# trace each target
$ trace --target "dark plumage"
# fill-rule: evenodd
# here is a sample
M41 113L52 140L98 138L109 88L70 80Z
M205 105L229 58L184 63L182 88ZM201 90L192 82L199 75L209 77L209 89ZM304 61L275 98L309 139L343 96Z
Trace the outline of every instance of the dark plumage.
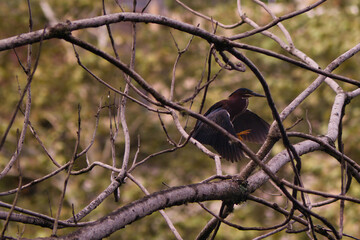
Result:
M257 115L249 110L247 108L249 101L248 97L265 97L264 95L258 94L246 88L239 88L230 95L228 99L219 101L209 108L204 116L221 126L231 134L238 137L241 140L258 143L262 143L265 141L270 125ZM224 135L212 127L205 123L198 121L195 126L193 138L204 144L210 145L224 158L233 162L239 160L243 156L243 152L241 148L241 143L233 143Z

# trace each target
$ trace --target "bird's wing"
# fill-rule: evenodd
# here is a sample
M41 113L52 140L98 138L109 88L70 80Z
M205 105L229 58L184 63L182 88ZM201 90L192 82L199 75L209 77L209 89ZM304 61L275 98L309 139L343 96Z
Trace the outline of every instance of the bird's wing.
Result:
M193 138L204 144L207 144L211 146L224 158L233 162L239 160L243 155L241 148L241 143L235 143L231 142L229 138L214 128L203 122L198 122L197 126L193 135ZM226 109L218 108L213 111L207 114L206 117L221 126L232 135L236 136L236 133L232 124L230 120L230 116Z
M223 107L224 103L226 100L222 100L212 105L207 111L204 115L205 116L209 115L212 111L213 112L218 109L222 109L225 110L221 107Z
M267 136L269 129L269 124L257 115L249 110L246 110L244 113L240 114L234 118L232 122L236 133L239 133L243 131L250 130L250 132L240 136L246 141L258 143L263 143L265 140Z
M208 115L216 110L222 109L223 101L220 101L214 104L208 109L204 115L206 117L208 117ZM195 134L197 130L200 126L200 125L204 124L201 122L203 121L197 120L195 127L195 133L193 135L194 139Z

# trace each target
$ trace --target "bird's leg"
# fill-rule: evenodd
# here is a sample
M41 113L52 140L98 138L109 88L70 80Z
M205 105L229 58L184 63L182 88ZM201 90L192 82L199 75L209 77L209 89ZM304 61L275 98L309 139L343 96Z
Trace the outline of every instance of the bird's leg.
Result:
M238 138L242 141L243 141L243 138L240 136L245 135L246 135L250 133L251 131L251 129L247 129L247 130L242 131L236 134Z

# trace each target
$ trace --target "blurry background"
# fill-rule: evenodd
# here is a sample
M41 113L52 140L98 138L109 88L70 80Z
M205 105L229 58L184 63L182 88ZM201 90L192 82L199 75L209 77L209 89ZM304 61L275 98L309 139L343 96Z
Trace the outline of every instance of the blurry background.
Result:
M30 120L44 144L55 159L62 165L71 159L75 142L77 126L77 105L81 104L82 132L81 147L86 147L93 133L96 113L99 103L110 104L118 97L97 82L78 65L71 45L64 41L54 39L44 42L40 60L32 85L32 106ZM323 68L335 58L359 42L360 31L359 0L336 1L327 2L310 12L283 22L292 37L296 47L313 59ZM150 24L137 24L137 45L135 70L165 96L169 96L172 70L177 52L171 33L182 50L192 36L162 26ZM164 183L170 186L184 185L201 181L215 173L214 162L190 144L180 150L156 157L134 171L134 175L152 192L167 188ZM279 112L315 79L317 75L279 60L255 53L244 52L256 64L267 80ZM128 100L126 115L131 136L131 157L135 155L139 135L141 142L139 160L153 153L169 147L157 115ZM52 22L83 19L102 15L102 1L77 0L49 1L31 1L34 30L42 29L45 25ZM0 136L4 133L19 98L19 89L25 86L26 78L13 51L0 52ZM188 50L181 58L176 71L175 101L180 101L192 95L195 87L202 76L209 48L208 43L195 37ZM96 168L89 173L71 177L61 218L71 217L71 203L78 212L107 187L110 181L110 172L101 168ZM319 152L303 156L303 176L307 187L336 194L340 192L340 168L338 162L327 155ZM300 106L283 124L288 128L300 118L305 118L306 110L315 136L325 134L334 94L328 86L323 85ZM17 205L55 217L65 174L61 174L49 180L21 192ZM263 94L261 86L250 71L243 73L223 70L209 89L205 108L226 97L236 88L245 87ZM28 8L25 0L0 1L0 39L28 32ZM21 157L21 162L25 183L43 176L56 169L29 131ZM174 238L165 222L157 212L112 235L109 239L167 239ZM211 217L195 204L166 210L184 239L193 239ZM273 211L251 202L239 206L230 220L245 226L270 226L281 222L284 218L274 215ZM225 24L231 24L239 21L236 9L236 1L213 0L209 1L188 1L182 1L196 10ZM346 154L356 161L360 153L359 120L360 114L359 99L354 99L351 105L347 107L343 134ZM174 1L166 0L152 0L146 12L164 15L212 31L212 24L189 13ZM123 73L98 57L78 48L82 63L101 78L115 87L123 89L124 85ZM111 164L111 152L109 138L109 113L105 108L101 113L99 126L94 145L88 154L89 162L100 161ZM120 203L115 203L112 196L84 220L94 220L129 202L142 197L143 193L130 181L121 188ZM118 23L111 26L117 50L123 62L129 63L131 42L131 23ZM93 44L109 53L113 53L105 27L72 32L78 37ZM16 130L23 125L23 116L19 114L0 154L0 170L4 167L14 152L17 139ZM358 226L360 206L346 202L345 215L345 232L360 237ZM24 237L50 236L52 230L16 223L10 223L7 233L12 236L24 231ZM315 1L274 1L270 5L277 17L304 7ZM271 21L270 16L252 2L243 1L243 11L261 26ZM239 231L223 225L216 239L250 239L262 233L254 231ZM334 72L355 79L359 79L359 54L354 56ZM275 42L258 34L240 41L285 54ZM270 123L273 119L265 100L250 101L249 107ZM339 203L316 210L337 226L339 213ZM285 206L282 198L273 194L279 192L268 184L255 194ZM17 172L14 170L0 182L0 191L16 188L18 181ZM245 24L235 29L229 30L217 29L217 35L229 36L252 29ZM223 161L224 174L235 174L246 162L234 164ZM177 142L180 138L169 116L163 119L171 137ZM116 140L118 167L121 166L124 142L121 133ZM291 235L280 233L268 239L307 239L305 234ZM122 12L114 1L106 1L107 13ZM26 63L27 46L15 49L24 64ZM354 182L349 194L360 198L360 187ZM292 130L308 132L307 121L303 121ZM132 1L120 1L125 11L132 11ZM74 167L76 171L85 166L85 159L79 159ZM217 213L220 202L211 202L206 204ZM201 101L199 96L191 108L197 111ZM0 197L1 201L11 203L13 196ZM138 12L142 9L147 1L138 1ZM274 147L273 155L282 150L282 144ZM280 174L292 179L287 174L289 166L284 168ZM39 44L34 44L33 48L34 62ZM191 118L187 130L191 130L196 122ZM347 91L356 88L340 83ZM213 74L221 68L213 63ZM280 31L275 27L270 30L282 36ZM256 150L258 146L251 146Z

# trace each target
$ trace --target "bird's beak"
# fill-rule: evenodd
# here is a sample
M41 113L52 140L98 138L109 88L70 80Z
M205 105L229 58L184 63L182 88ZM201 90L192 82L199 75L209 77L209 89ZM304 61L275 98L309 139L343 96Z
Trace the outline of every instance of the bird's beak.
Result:
M253 96L256 97L267 97L264 95L260 94L253 92L252 92L249 97Z

